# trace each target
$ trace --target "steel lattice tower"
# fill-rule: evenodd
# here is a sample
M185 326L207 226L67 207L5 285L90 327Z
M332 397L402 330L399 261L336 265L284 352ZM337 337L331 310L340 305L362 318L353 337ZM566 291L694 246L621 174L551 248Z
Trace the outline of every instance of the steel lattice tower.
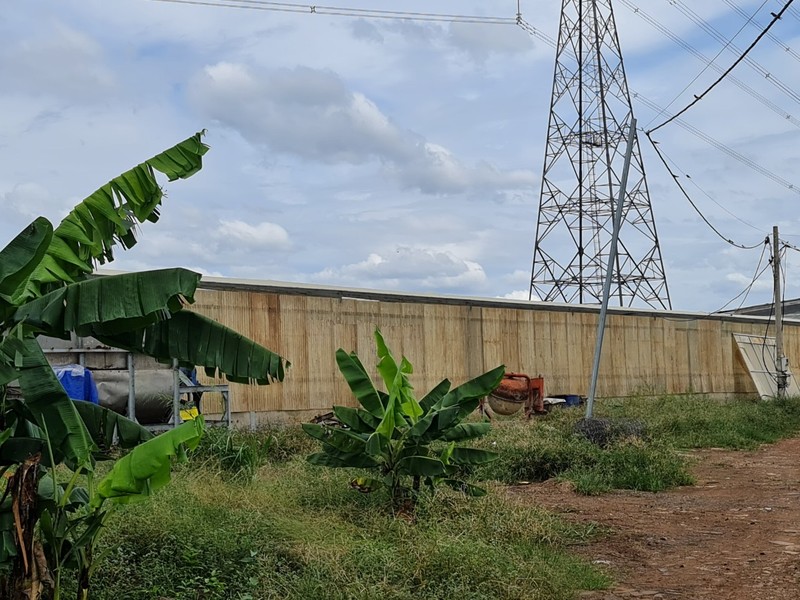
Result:
M600 302L612 235L614 205L618 198L630 120L633 114L611 0L563 0L556 60L531 281L531 297L547 301L588 304ZM637 135L633 149L616 262L612 279L611 302L624 306L642 304L657 308L670 308L671 304Z

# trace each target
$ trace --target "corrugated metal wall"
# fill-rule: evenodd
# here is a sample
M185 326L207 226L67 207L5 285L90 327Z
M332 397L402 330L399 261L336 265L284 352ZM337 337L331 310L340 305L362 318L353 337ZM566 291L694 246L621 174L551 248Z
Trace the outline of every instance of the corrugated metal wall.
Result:
M240 422L275 417L304 418L311 413L327 412L332 404L350 404L353 400L336 367L334 353L338 347L357 352L367 368L374 367L376 360L372 332L379 326L398 359L404 353L416 368L412 381L420 395L447 376L456 384L503 363L509 370L544 376L547 394L586 393L594 349L598 310L587 307L387 294L319 288L258 285L205 281L193 309L224 323L289 359L293 364L284 383L265 387L232 385L233 412ZM638 394L697 393L725 396L756 393L736 350L732 333L766 334L767 319L614 310L609 314L598 392L599 396L621 396ZM785 330L786 352L792 363L800 354L800 324L787 323Z

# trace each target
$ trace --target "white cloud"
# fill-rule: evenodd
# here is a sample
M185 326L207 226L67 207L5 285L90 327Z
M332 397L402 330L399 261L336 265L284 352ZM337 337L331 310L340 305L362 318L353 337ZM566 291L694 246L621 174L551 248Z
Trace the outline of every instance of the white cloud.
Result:
M224 243L237 243L250 248L271 249L287 249L291 246L288 232L278 224L267 222L263 222L252 225L239 220L228 221L222 220L217 231L217 237Z
M14 91L48 95L63 95L89 102L113 89L115 82L114 72L105 64L103 48L97 42L85 33L74 29L61 22L44 20L34 36L10 42L7 38L0 51L0 67L6 80L15 80Z
M529 298L530 290L514 290L499 297L504 299L517 300L522 300L526 301L530 299Z
M393 289L405 289L446 290L478 288L485 286L487 278L483 268L479 263L461 258L449 252L422 248L398 247L392 252L372 253L364 260L336 268L328 268L314 275L312 279L320 282L347 285L364 285L368 282Z
M773 289L773 281L771 275L771 271L767 270L753 285L751 289L756 291L761 290L769 290ZM725 280L741 285L743 290L745 287L750 286L752 279L752 274L748 276L742 273L737 272L735 273L730 273L725 276Z
M362 164L375 161L382 163L387 173L403 187L434 194L463 192L468 189L517 188L529 185L536 180L531 171L501 171L485 160L469 167L460 161L445 147L425 140L422 136L399 127L364 94L350 90L338 75L330 71L303 67L257 72L245 65L222 62L207 67L192 83L191 95L198 107L209 116L235 129L252 142L266 145L272 150L305 159L330 164Z
M450 24L447 38L449 43L478 61L484 61L492 54L506 55L511 54L519 54L531 50L534 45L530 36L520 28L503 25L488 26L481 24L455 22Z

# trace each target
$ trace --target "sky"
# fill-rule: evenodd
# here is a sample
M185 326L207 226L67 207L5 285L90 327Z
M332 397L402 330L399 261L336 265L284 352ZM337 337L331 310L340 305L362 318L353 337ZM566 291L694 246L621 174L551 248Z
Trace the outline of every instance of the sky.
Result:
M516 26L360 18L250 10L139 0L41 0L15 4L2 21L0 118L0 240L9 240L39 214L57 223L71 207L115 175L204 128L210 149L201 172L188 180L169 183L160 223L143 225L138 246L117 256L113 269L128 270L183 266L207 275L434 294L528 299L555 50ZM727 79L683 117L686 122L796 186L794 190L778 185L672 123L654 134L662 149L677 165L695 203L725 237L745 245L759 244L777 224L785 241L800 246L800 129L785 115L800 115L800 13L795 9L770 30L780 43L765 38L749 56L766 71L741 64L732 75L769 100L775 113ZM682 196L644 138L640 140L673 308L713 312L740 293L752 279L762 249L737 250L712 232ZM636 4L695 49L727 68L737 56L684 15L671 0L617 1L614 6L630 89L664 107L704 68L702 63L631 10ZM729 39L740 49L749 45L782 1L710 0L686 5ZM515 17L517 0L407 0L403 2L332 0L331 6ZM537 30L557 38L560 2L521 1L522 16ZM786 298L800 296L800 253L786 251ZM719 75L709 68L672 105L673 112L690 101ZM752 289L745 304L768 302L773 280L768 269ZM640 123L649 126L657 113L634 97L634 111ZM735 9L755 16L749 26Z

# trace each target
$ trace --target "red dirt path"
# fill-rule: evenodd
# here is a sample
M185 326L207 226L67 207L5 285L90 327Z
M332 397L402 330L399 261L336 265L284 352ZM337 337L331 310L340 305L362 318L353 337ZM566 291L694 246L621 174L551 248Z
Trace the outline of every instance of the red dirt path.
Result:
M798 437L749 452L711 449L694 452L696 485L659 493L618 492L598 497L586 497L575 494L568 485L551 482L511 488L511 493L559 513L571 520L597 523L611 530L611 535L577 549L586 558L607 568L618 584L606 591L582 593L582 600L613 600L635 598L658 599L777 600L800 599L800 441Z

